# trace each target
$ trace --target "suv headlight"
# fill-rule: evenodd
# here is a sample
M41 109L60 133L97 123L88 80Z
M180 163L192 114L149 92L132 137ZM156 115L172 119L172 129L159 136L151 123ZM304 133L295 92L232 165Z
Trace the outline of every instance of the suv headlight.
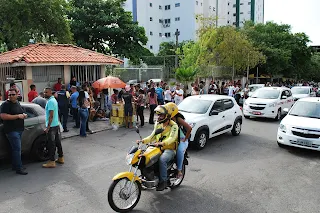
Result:
M128 154L126 157L126 161L127 165L131 165L132 160L134 156L134 154Z
M270 106L268 107L276 107L277 103L272 103L268 105Z
M280 124L279 129L284 133L286 133L287 129L286 131L286 126L284 124Z
M196 124L197 123L190 123L188 124L192 127L190 128L194 128Z

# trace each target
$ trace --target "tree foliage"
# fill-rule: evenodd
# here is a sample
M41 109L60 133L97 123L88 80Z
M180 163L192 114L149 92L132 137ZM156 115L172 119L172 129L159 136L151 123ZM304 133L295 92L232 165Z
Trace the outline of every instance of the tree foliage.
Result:
M77 45L89 49L104 53L111 53L120 56L124 56L132 60L137 62L146 51L143 45L147 44L147 39L144 28L139 26L137 22L133 22L131 12L126 12L122 6L125 2L125 0L107 0L109 1L101 0L71 0L71 10L69 15L71 22L71 27Z
M247 22L244 27L242 31L246 34L249 39L267 58L266 64L262 67L262 71L268 74L275 75L280 74L289 77L298 76L304 72L310 62L311 54L311 50L309 46L308 48L309 39L307 35L303 33L299 33L293 34L291 31L291 26L284 24L277 24L272 22L268 22L265 24L257 24L255 25L251 22Z
M7 49L9 50L23 46L28 44L30 39L33 39L37 42L49 42L70 43L72 39L72 36L69 25L65 15L68 8L67 2L64 0L36 0L38 1L30 0L0 0L0 42L3 49Z

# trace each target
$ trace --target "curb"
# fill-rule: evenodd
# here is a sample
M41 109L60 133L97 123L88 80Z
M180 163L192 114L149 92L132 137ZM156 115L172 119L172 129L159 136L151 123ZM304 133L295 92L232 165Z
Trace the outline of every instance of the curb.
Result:
M91 135L92 134L93 134L104 131L111 130L112 130L112 127L108 127L106 128L105 128L97 130L92 131ZM64 136L60 137L62 138L62 140L78 136L81 134L79 133L72 135Z

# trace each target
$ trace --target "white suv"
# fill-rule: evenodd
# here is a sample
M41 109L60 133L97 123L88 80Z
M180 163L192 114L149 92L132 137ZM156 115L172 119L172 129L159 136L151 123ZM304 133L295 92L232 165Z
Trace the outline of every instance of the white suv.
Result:
M198 149L202 149L206 144L209 138L212 138L221 134L231 131L234 136L240 135L243 118L242 120L242 112L240 108L237 104L234 98L226 96L218 95L199 95L197 96L190 96L185 99L178 105L179 111L185 118L186 122L192 126L192 131L190 139L190 142L194 144Z
M294 104L294 100L291 92L289 88L283 87L265 87L259 89L254 92L252 96L247 99L244 104L243 111L245 118L254 117L259 117L272 118L279 121L284 113L283 108L290 108Z

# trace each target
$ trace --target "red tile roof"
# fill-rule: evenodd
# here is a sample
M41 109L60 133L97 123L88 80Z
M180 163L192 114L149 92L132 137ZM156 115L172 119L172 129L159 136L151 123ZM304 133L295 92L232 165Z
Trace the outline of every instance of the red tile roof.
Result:
M44 63L48 64L63 63L86 63L109 64L122 64L123 61L114 57L103 54L93 51L68 44L59 44L41 43L36 44L30 44L30 45L0 54L0 64L9 63L24 62L29 64Z

